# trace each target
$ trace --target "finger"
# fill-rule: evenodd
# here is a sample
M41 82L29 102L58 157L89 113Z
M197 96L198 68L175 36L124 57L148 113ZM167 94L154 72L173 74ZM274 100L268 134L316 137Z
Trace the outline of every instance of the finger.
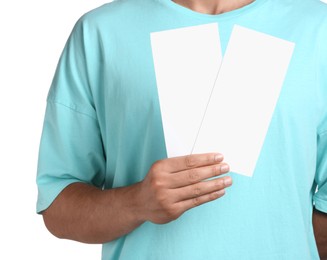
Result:
M212 180L200 182L195 184L180 188L176 189L175 190L176 193L174 197L176 198L176 202L191 199L222 190L227 187L231 186L232 184L232 180L230 176L225 176L227 177L217 178Z
M226 191L223 189L215 192L214 192L190 199L179 202L177 204L179 207L183 212L195 207L199 206L206 203L213 201L225 195Z
M162 170L173 173L193 168L212 165L222 162L223 158L222 154L216 153L207 153L205 154L195 154L177 157L170 158L162 161Z
M228 164L224 163L219 163L221 164L210 166L200 167L187 170L175 173L170 176L171 180L171 188L177 188L186 186L197 183L201 181L227 173L229 171L229 167Z

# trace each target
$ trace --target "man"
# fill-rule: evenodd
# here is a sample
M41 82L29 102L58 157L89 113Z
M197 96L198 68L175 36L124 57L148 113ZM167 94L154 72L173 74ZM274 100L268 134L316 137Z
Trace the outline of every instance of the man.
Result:
M90 243L103 243L103 259L316 259L327 257L327 128L327 33L327 6L315 0L253 0L233 1L211 0L206 1L192 0L118 0L90 12L82 17L75 26L62 55L49 94L40 149L37 183L39 190L37 211L43 215L46 226L55 236ZM166 154L149 33L214 22L218 23L223 50L227 44L234 25L239 25L295 43L295 48L282 89L253 177L249 178L232 173L225 175L229 170L228 162L224 162L222 154L215 152L166 159Z

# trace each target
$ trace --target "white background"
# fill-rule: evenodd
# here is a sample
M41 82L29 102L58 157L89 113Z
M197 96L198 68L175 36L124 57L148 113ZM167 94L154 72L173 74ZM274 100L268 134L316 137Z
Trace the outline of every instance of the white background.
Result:
M41 217L35 213L35 207L37 192L35 181L38 149L44 114L46 97L59 56L74 24L83 13L109 1L101 0L58 0L54 1L40 0L18 0L14 1L1 1L0 6L0 114L1 121L0 134L0 204L1 208L0 219L0 259L66 260L71 259L88 260L101 258L101 245L90 245L54 238L45 228Z
M1 120L0 135L0 205L1 209L0 218L0 259L56 260L81 259L85 260L96 259L101 259L101 246L84 244L55 238L46 229L43 223L42 217L36 214L36 206L37 188L35 182L38 150L48 90L60 55L66 41L77 19L85 12L107 2L106 0L59 0L53 1L43 0L0 1L0 115Z

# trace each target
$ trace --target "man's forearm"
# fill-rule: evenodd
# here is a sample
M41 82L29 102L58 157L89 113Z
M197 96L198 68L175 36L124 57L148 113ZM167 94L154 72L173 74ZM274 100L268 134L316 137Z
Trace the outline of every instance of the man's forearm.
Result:
M143 181L126 187L110 189L104 191L83 183L71 184L62 191L47 210L43 212L44 221L49 231L58 237L89 243L105 243L118 238L130 232L146 221L158 224L165 224L178 218L186 211L224 196L226 188L232 185L232 180L230 176L225 176L213 178L229 172L229 166L223 162L223 156L216 153L208 153L183 156L156 161L151 167Z
M327 214L321 212L316 210L314 210L313 215L313 224L315 236L316 241L320 257L321 260L326 260L327 258Z
M137 211L137 202L135 198L137 193L138 184L126 187L107 190L101 190L89 185L82 183L74 183L65 188L58 196L49 208L43 212L44 222L51 233L60 238L70 239L87 243L103 243L111 241L130 232L143 223Z

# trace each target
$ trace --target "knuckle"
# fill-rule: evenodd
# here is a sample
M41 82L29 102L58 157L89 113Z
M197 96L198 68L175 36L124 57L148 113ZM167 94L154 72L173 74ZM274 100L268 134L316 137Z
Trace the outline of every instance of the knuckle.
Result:
M191 169L188 173L188 175L190 182L194 182L198 180L199 178L199 174L197 170L193 169Z
M179 214L175 207L169 206L171 207L167 207L165 210L165 214L167 218L168 217L171 220L176 220L179 216Z
M206 156L208 157L206 159L208 163L214 163L216 161L215 157L216 156L211 154Z
M180 215L176 213L178 212L172 211L170 213L169 211L168 217L172 220L176 220L179 216Z
M187 168L191 168L195 166L195 161L194 156L190 155L187 155L185 158L185 164Z
M195 207L200 205L200 201L199 197L196 197L192 199L192 202Z
M163 186L163 182L158 178L151 178L150 183L150 184L154 191L155 190L161 190L161 189Z
M214 176L218 176L220 172L220 168L216 166L214 166L211 168L212 172L213 177Z
M212 200L214 200L218 198L219 196L220 195L216 192L213 193L212 192L209 196L209 199Z
M162 165L162 161L160 160L155 162L154 162L151 167L152 172L160 172L162 168L161 163Z
M201 188L198 186L200 185L196 185L194 188L193 193L195 197L197 197L201 195Z
M223 180L219 179L217 181L216 179L214 183L215 187L222 188L224 187L224 183Z
M154 199L155 198L157 202L161 209L166 210L168 207L169 209L169 202L167 198L167 194L165 192L158 190L157 190L154 195Z

